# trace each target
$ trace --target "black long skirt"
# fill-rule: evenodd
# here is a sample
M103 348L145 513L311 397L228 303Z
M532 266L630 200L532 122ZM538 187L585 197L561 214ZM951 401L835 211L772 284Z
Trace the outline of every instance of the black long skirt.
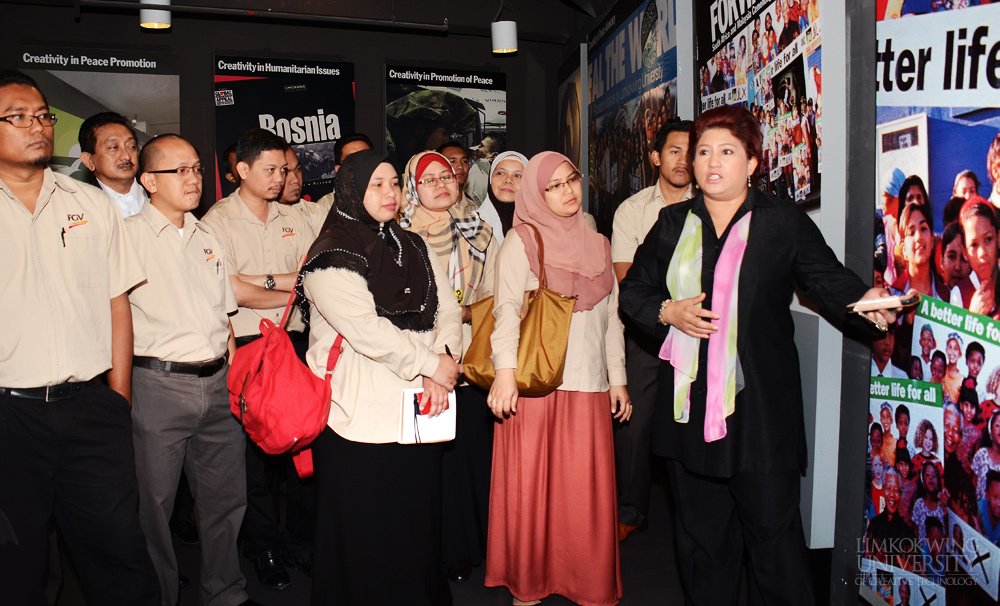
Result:
M452 604L449 586L441 568L441 476L442 448L440 444L412 445L359 443L346 440L328 428L313 444L317 501L317 516L312 595L313 606L397 606L403 604L415 606L448 606Z

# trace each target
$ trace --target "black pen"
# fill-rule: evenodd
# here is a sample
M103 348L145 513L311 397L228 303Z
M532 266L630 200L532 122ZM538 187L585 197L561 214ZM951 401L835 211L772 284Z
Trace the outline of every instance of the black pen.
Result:
M66 245L65 238L66 233L66 229L64 226L61 230L61 235L60 233L62 244L62 245L65 249Z
M446 343L445 348L446 354L449 356L454 357L447 344Z

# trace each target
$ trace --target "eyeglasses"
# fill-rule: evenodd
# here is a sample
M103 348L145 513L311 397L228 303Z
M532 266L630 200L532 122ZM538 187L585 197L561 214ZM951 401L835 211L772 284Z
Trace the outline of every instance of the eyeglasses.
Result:
M36 115L24 114L12 114L0 117L0 119L18 128L30 128L36 119L42 127L51 127L57 122L58 118L54 113L45 112Z
M184 177L197 173L199 175L204 175L206 170L204 166L197 165L199 166L183 167L184 166L171 169L151 170L144 171L145 173L154 174L177 174Z
M445 173L437 177L428 177L417 181L417 184L432 188L436 187L439 183L446 186L455 181L455 176L449 173Z
M583 176L578 172L576 172L562 182L554 183L544 188L544 191L548 193L557 192L562 193L565 189L566 186L573 185L580 182Z

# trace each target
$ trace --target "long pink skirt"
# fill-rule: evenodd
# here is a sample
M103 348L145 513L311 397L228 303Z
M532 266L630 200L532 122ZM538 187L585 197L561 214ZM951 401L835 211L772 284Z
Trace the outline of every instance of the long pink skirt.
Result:
M594 393L557 391L542 398L519 398L517 413L497 427L494 440L485 585L506 586L517 599L530 602L556 593L584 606L603 606L617 604L623 594L620 570L612 424L608 392Z

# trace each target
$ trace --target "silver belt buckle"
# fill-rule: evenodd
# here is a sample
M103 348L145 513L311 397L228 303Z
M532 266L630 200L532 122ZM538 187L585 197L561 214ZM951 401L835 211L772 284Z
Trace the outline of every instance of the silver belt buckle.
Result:
M45 394L44 401L47 403L51 401L49 398L49 394L50 388L52 386L46 386L45 389Z

